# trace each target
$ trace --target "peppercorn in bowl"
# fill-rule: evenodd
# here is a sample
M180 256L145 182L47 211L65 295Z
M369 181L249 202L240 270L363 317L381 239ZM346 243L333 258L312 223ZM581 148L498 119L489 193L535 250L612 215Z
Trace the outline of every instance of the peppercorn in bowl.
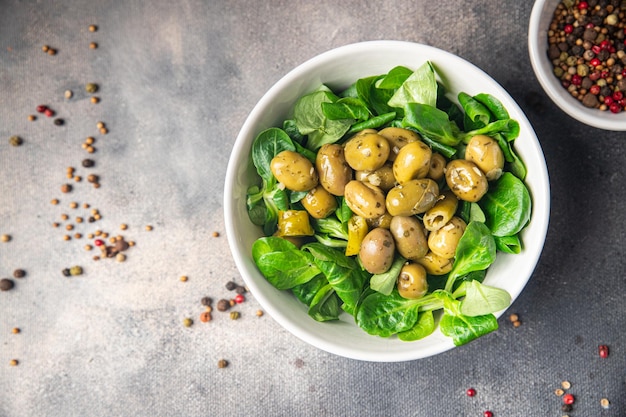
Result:
M616 131L626 131L626 20L620 7L621 1L577 0L537 0L532 9L528 32L528 44L530 60L535 74L543 89L559 108L573 118L587 125L601 129Z
M549 181L541 147L527 118L507 92L484 72L459 57L426 45L396 41L371 41L332 49L296 67L271 87L251 111L235 141L226 173L224 200L226 231L234 261L252 295L281 326L305 342L331 353L358 360L392 362L424 358L470 342L497 349L487 334L498 329L497 319L522 291L538 262L546 236L549 217ZM507 215L494 214L505 205Z

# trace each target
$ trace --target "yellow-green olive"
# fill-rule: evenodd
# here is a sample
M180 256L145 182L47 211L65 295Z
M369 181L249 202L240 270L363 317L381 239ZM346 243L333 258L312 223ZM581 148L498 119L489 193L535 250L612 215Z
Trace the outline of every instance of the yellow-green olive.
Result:
M416 179L424 178L428 175L430 167L432 151L430 147L420 140L418 140L407 144L401 148L393 164L393 171L395 179L398 183L403 184L411 180Z
M346 185L352 178L353 174L352 170L345 160L344 149L341 145L335 144L324 144L318 151L316 158L316 167L320 184L330 193L337 196L342 196Z
M355 135L355 136L358 135L369 134L373 133L377 134L379 132L375 129L368 128L357 132Z
M396 183L391 164L386 164L381 167L373 171L357 171L355 174L355 179L364 182L368 182L373 185L377 186L385 192L394 187Z
M424 213L436 203L439 193L439 188L436 182L430 179L416 179L396 186L387 193L385 204L388 212L393 216L409 216Z
M424 213L423 220L424 227L431 232L439 229L449 222L457 211L458 203L458 199L451 190L445 190L439 197L437 201L433 207Z
M387 229L377 228L369 232L362 241L359 253L359 258L364 268L370 273L375 274L384 273L389 269L393 262L395 251L395 244L391 234Z
M428 247L426 235L422 223L414 216L394 216L391 220L389 229L395 241L398 253L408 260L416 260L425 256L428 251Z
M318 185L318 176L314 166L309 160L297 152L286 150L276 155L271 161L270 166L271 171L278 181L284 185L288 189L294 191L307 191Z
M310 190L301 201L302 205L311 216L317 219L326 218L337 209L337 202L336 198L320 185L318 185Z
M390 147L390 152L388 160L393 161L395 160L397 155L401 148L407 144L415 141L420 140L420 136L415 132L407 129L395 127L386 127L377 133L384 137L388 140Z
M382 136L376 133L366 133L362 134L358 134L349 139L345 144L345 158L349 166L355 170L361 170L372 171L377 169L384 165L389 155L390 149L388 141Z
M427 278L427 274L425 269L422 265L415 263L407 263L402 267L397 280L397 288L400 296L407 299L418 299L425 295L428 289Z
M371 229L379 227L382 228L389 229L390 227L391 222L393 218L389 213L385 212L384 214L378 217L366 220L369 228Z
M490 137L485 135L477 135L472 137L467 145L465 153L465 159L469 160L475 163L485 174L488 180L491 181L498 179L502 174L504 165L504 157L503 152L498 143Z
M302 210L286 210L284 211L279 211L276 235L281 237L290 236L314 236L314 231L311 225L308 213Z
M428 246L431 251L442 258L454 258L458 243L462 236L467 226L465 222L460 218L455 216L449 222L439 229L430 233L428 237Z
M447 185L460 200L471 202L476 202L480 200L488 190L488 182L486 177L476 164L470 161L462 159L457 159L449 162L446 167L445 177Z
M428 274L433 275L443 275L451 271L454 262L454 258L444 258L439 256L435 254L430 250L425 256L417 261L420 264L425 268Z
M366 219L370 219L382 216L385 212L385 196L381 189L368 183L352 180L346 185L345 189L344 198L346 203L352 212Z
M438 181L442 179L444 175L444 172L446 164L446 160L444 156L438 153L432 153L429 171L427 176L433 180Z

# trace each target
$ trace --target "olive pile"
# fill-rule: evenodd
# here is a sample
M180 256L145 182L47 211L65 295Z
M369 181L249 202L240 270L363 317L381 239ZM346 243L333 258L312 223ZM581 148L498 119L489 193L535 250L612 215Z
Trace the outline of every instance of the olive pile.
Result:
M307 212L290 210L279 219L277 235L287 237L313 235L313 230L308 222L309 216L318 219L327 217L337 209L337 196L343 196L353 215L348 224L349 234L346 255L358 255L362 265L369 273L378 274L388 271L397 253L407 260L400 273L397 283L399 294L406 298L419 298L427 292L426 275L446 275L452 268L456 247L466 228L466 223L455 215L459 201L477 202L486 194L489 181L498 179L502 173L504 162L503 152L495 140L483 135L474 136L466 146L464 158L447 161L441 154L432 151L414 131L395 127L389 127L381 130L367 129L356 134L343 144L325 144L319 150L314 164L302 155L292 151L282 151L271 160L270 169L278 181L291 191L307 192L301 203Z

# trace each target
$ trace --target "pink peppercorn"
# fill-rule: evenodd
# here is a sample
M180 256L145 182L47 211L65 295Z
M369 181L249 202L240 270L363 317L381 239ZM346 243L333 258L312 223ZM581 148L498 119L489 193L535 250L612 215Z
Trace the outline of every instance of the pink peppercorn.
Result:
M476 394L476 390L473 388L468 388L466 391L466 395L469 397L474 397Z
M245 296L244 298L243 294L237 294L234 299L234 300L237 304L241 304L241 303L245 302Z
M36 108L37 112L42 113L47 109L47 106L43 105L38 105Z
M609 350L607 345L601 345L598 347L599 355L602 358L607 358L609 354Z
M609 110L613 113L616 114L621 112L622 111L622 107L616 102L614 102L609 106Z
M593 45L591 49L595 54L599 54L601 52L602 48L598 45Z
M582 78L580 75L576 74L574 75L573 75L571 79L571 83L578 86L579 84L580 86L582 82Z
M623 93L620 91L614 91L612 95L613 100L618 101L622 100L623 96Z
M590 65L594 67L600 66L601 64L601 63L600 59L596 58L594 58L590 61Z
M600 93L601 89L601 88L599 85L595 84L589 88L589 92L594 95L598 95Z
M48 117L53 117L55 114L56 113L52 110L48 108L46 108L43 113Z
M604 99L604 104L607 104L605 105L610 106L614 102L612 98L613 97L607 96Z
M588 3L586 1L582 1L578 4L578 8L579 10L588 9L589 7Z
M105 243L100 239L96 239L94 242L95 245L97 246L101 246Z
M483 416L486 417L493 417L493 412L492 412L488 410L483 413Z
M564 32L567 34L571 34L572 33L574 28L573 25L570 24L566 24L564 28Z
M570 405L574 404L575 400L575 397L571 394L568 393L568 394L563 395L563 403L569 405Z

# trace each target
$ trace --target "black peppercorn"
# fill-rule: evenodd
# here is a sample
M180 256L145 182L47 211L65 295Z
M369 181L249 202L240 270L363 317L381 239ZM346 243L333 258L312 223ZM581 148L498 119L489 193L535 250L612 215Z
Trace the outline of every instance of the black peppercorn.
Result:
M224 299L220 299L217 304L217 308L218 310L223 312L228 310L231 306L229 300Z
M95 165L95 161L94 161L91 159L84 159L82 162L82 166L87 168L92 167Z
M246 287L239 285L235 288L235 292L238 294L243 294L247 292Z
M213 301L211 297L203 297L201 300L201 304L204 306L211 306Z
M573 406L570 404L562 404L561 409L564 412L571 412L573 410Z
M10 279L6 278L4 278L0 280L0 291L7 291L11 290L14 286L14 282Z
M13 276L16 278L23 278L26 274L26 272L22 269L17 269L13 272Z
M53 123L58 126L62 126L64 124L64 120L59 118L55 119Z
M62 270L62 274L67 277L71 276L70 269L68 268L66 268Z
M234 290L237 286L236 282L230 281L226 283L226 289L230 291Z

